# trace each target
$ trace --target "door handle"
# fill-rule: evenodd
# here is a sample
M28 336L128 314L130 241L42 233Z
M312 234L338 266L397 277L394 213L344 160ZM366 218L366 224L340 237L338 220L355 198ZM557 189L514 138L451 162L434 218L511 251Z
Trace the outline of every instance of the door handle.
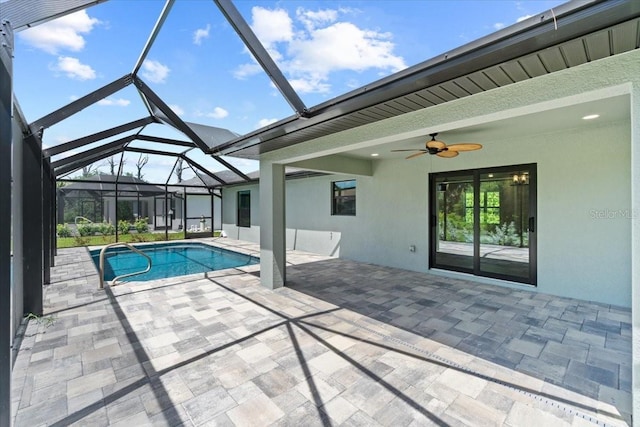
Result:
M529 217L528 224L528 228L529 232L535 232L535 217Z

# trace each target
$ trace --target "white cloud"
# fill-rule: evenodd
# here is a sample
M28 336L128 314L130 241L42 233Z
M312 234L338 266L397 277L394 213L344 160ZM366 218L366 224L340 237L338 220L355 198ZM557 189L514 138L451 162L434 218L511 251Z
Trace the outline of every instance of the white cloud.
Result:
M362 71L369 68L379 68L397 71L406 67L402 58L392 54L394 44L388 40L392 37L390 33L382 33L360 29L353 24L344 22L339 22L328 27L312 31L310 39L300 39L293 42L289 48L294 57L291 68L293 72L314 73L324 76L333 71L346 70Z
M304 24L306 28L310 31L316 28L317 26L334 22L338 19L338 11L329 9L325 10L315 11L311 11L300 8L296 9L296 15L298 19Z
M160 63L159 61L151 60L145 60L142 65L142 70L141 75L146 79L151 82L156 83L165 83L167 78L170 71L169 67Z
M289 78L289 82L295 91L299 93L326 93L330 92L331 86L326 82L316 77L308 77L310 78L290 79Z
M287 11L282 9L270 10L257 6L252 8L252 19L253 23L251 26L256 35L268 50L274 44L280 42L286 42L292 40L294 35L293 28L293 23Z
M500 22L493 24L493 28L496 30L499 30L505 27L506 25L504 23Z
M347 70L359 72L375 68L380 71L395 72L407 67L403 59L393 53L395 47L391 33L362 29L352 23L339 20L341 14L350 13L348 9L329 9L314 11L298 8L295 15L296 22L282 9L271 10L256 6L252 10L252 27L256 34L297 91L301 93L326 93L331 91L329 76L333 73ZM260 72L261 68L254 62L243 64L235 70L234 76L240 80Z
M97 105L106 106L114 106L125 107L129 105L130 101L126 99L120 98L114 99L110 98L106 98L97 102Z
M215 107L213 111L204 115L208 117L216 119L221 119L226 117L229 115L228 111L223 108L219 107Z
M266 118L263 118L257 123L256 128L257 129L267 126L278 121L278 120L274 118L270 119Z
M233 74L236 79L243 80L250 76L260 73L262 70L261 66L258 63L255 62L243 64L238 67L234 70Z
M57 63L51 67L52 70L63 73L70 78L78 80L90 80L96 78L96 72L89 65L83 64L76 58L70 57L58 57Z
M208 23L205 28L196 30L193 35L193 43L197 45L201 45L202 40L209 37L210 26Z
M100 23L98 19L89 17L86 11L84 10L53 20L18 33L19 37L21 38L28 44L51 54L56 54L61 50L68 50L76 52L84 49L85 41L83 35L91 32L94 26Z
M516 22L518 23L523 21L527 19L532 17L534 15L528 15L530 14L522 16L518 18L517 18Z
M179 106L175 104L170 104L169 107L175 114L179 116L183 116L185 113L185 111Z

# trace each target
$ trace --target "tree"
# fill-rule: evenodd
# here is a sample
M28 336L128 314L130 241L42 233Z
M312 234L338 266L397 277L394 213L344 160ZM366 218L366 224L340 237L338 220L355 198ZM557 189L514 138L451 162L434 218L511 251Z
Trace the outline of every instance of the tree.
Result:
M112 157L106 160L110 168L110 174L112 175L116 175L115 168L116 163L114 157Z
M182 178L183 172L185 169L182 158L179 158L176 163L175 174L176 174L177 182L181 183L183 179Z
M115 161L114 157L112 157L106 160L109 166L111 175L115 175L117 174L116 165L118 165L120 164ZM122 159L122 166L124 167L125 163L126 165L126 160L124 159Z
M93 169L95 165L96 164L91 164L82 168L82 178L92 177L97 175L101 172L98 170L99 166L95 167L95 169Z
M147 164L149 159L147 155L140 154L140 156L137 162L136 161L137 174L137 178L141 180L143 179L142 168Z

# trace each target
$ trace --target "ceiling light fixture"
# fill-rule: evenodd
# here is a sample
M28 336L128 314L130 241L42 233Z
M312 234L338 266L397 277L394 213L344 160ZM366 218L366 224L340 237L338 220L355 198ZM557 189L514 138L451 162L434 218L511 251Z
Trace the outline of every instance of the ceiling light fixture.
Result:
M372 153L371 156L373 157L377 157L380 155L377 153Z
M600 114L590 114L592 115L587 115L582 117L583 120L590 120L595 119L601 116L598 115Z

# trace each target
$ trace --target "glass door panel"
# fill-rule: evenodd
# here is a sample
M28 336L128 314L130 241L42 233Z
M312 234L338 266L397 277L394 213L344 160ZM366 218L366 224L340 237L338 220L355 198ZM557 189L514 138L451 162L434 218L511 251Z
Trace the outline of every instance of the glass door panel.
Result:
M171 222L169 217L168 219L167 212L165 208L166 204L165 198L162 196L155 198L154 215L154 229L164 229L168 227L167 221Z
M536 164L510 166L432 174L430 178L430 231L430 267L470 273L477 275L527 283L535 285L537 280L536 268Z
M529 205L529 170L514 170L507 172L481 173L479 188L479 227L480 235L479 258L479 268L480 272L503 277L508 277L521 280L529 278L529 235L528 231Z
M473 175L461 175L457 176L449 175L436 178L435 183L435 198L436 210L433 219L435 223L434 239L435 266L463 271L472 270L474 266L474 223L475 219L473 213Z

